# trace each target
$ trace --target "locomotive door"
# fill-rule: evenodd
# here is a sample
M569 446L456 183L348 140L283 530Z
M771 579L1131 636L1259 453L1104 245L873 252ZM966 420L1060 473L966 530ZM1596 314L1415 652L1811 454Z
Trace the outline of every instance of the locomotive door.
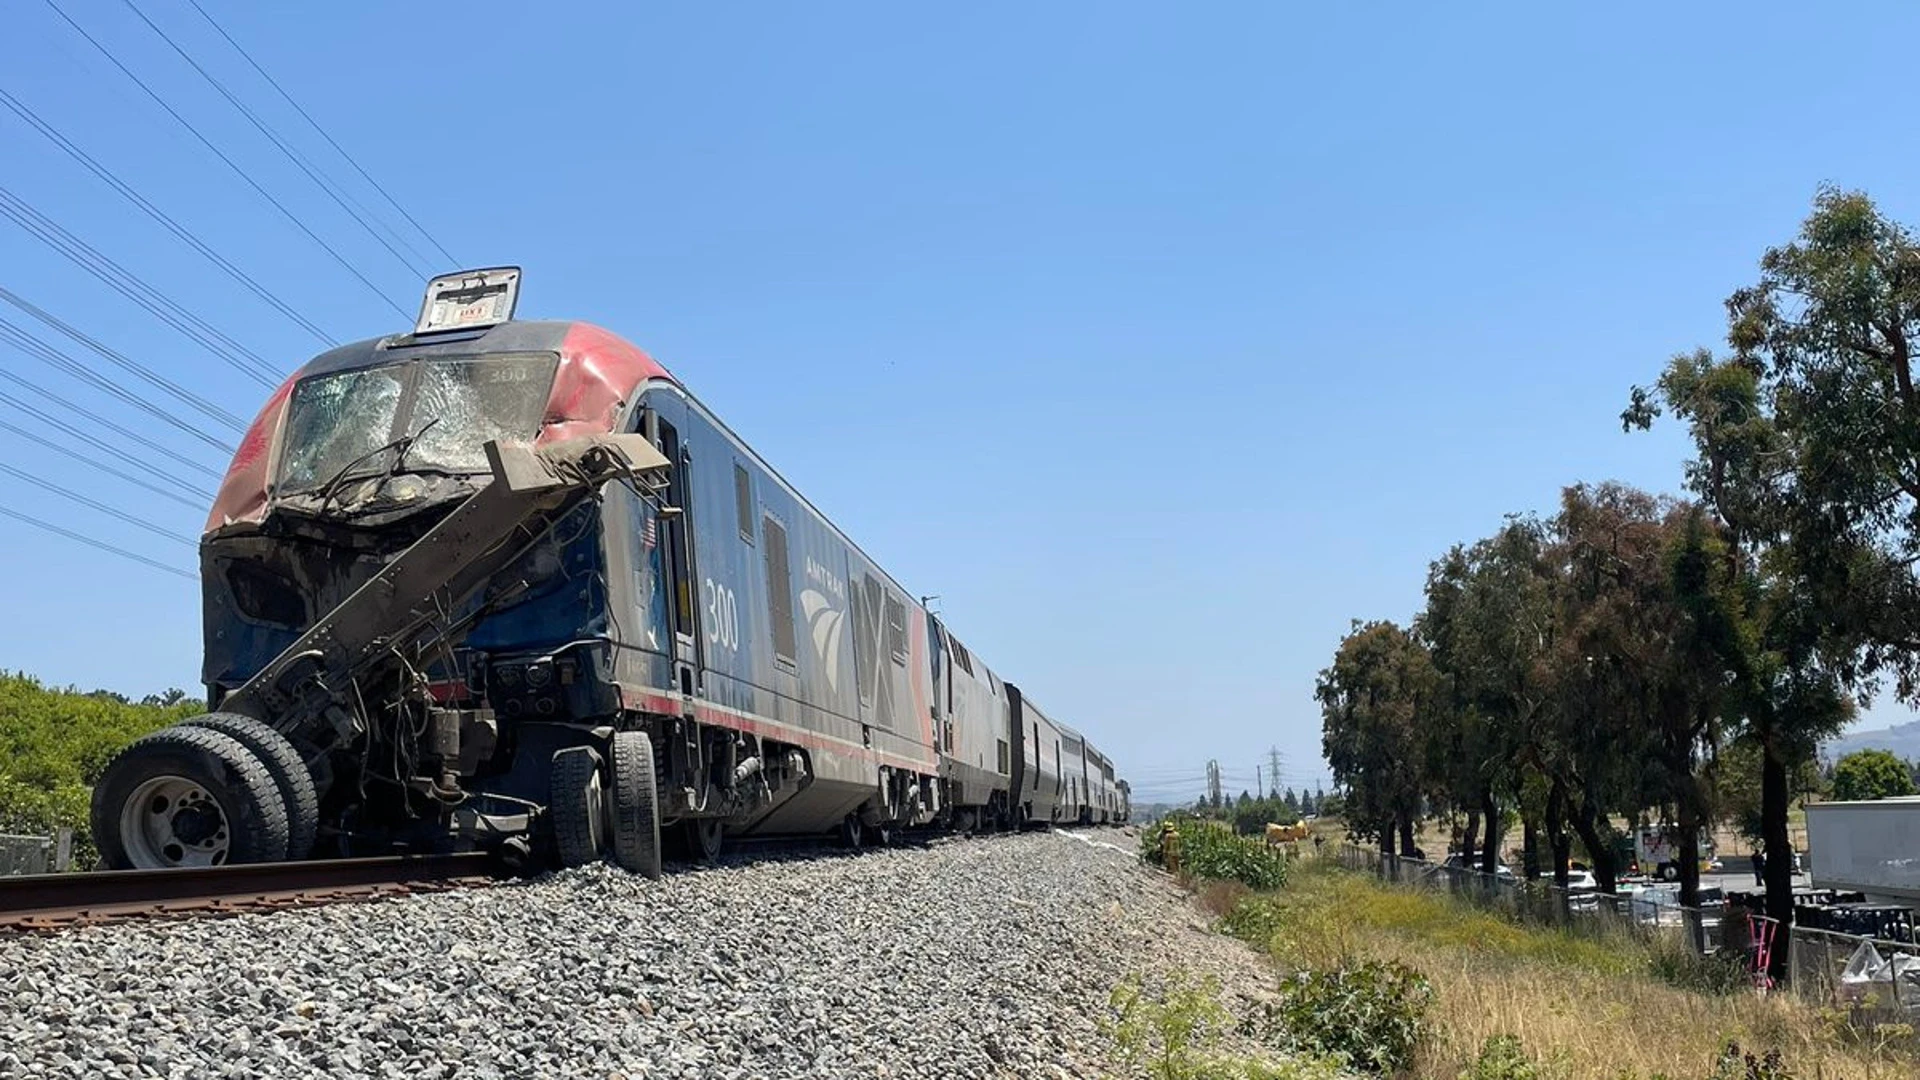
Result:
M692 456L672 423L651 413L648 422L658 430L649 434L672 465L665 501L670 510L662 519L667 551L668 591L674 643L673 652L675 686L683 695L696 696L701 692L702 659L693 534Z

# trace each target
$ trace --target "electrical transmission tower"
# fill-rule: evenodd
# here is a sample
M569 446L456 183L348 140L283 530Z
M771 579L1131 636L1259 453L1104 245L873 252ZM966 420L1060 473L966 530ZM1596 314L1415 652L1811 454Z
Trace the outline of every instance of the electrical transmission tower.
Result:
M1276 747L1270 747L1269 754L1269 766L1268 779L1271 786L1268 797L1275 797L1280 793L1281 755Z
M1210 760L1207 765L1208 800L1211 806L1216 809L1220 808L1223 804L1222 784L1219 764L1217 760Z

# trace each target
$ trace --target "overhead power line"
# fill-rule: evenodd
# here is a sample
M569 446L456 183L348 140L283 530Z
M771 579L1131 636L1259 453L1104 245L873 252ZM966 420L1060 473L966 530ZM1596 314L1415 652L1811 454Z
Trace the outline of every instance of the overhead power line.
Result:
M197 576L170 565L165 564L128 550L0 505L0 516L4 516L84 544L109 552L190 581L198 581Z
M418 266L386 240L361 211L352 206L335 191L335 184L288 144L254 112L234 95L223 83L209 72L169 35L130 0L123 0L126 6L254 126L265 137L373 238L410 272L424 278L432 276L430 272Z
M22 120L130 202L250 292L328 346L338 345L338 341L204 242L198 236L161 210L10 93L0 88L0 102Z
M0 286L0 299L56 330L122 369L166 393L218 423L242 433L248 428L247 421L168 378L95 339L8 289Z
M0 391L0 403L10 407L19 414L37 421L47 428L65 432L80 444L112 451L100 438L98 432L87 431L59 417L25 402L4 391ZM73 409L80 415L103 425L154 451L183 464L217 481L222 478L219 474L96 414L83 409ZM163 468L154 462L138 456L126 456L125 460L158 478L174 485L187 494L205 498L206 492L199 486ZM22 385L68 408L72 408L71 403L8 371L0 370L0 378ZM41 436L35 436L38 442L51 446L57 446Z
M266 361L163 294L139 277L84 242L10 191L0 185L0 216L5 216L51 248L223 360L247 377L270 389L278 384Z
M404 320L413 316L397 304L355 265L321 237L229 156L219 148L102 44L69 16L55 0L45 0L48 6L205 147L344 269Z
M202 509L205 503L198 502L143 480L58 443L48 442L43 434L30 431L5 420L0 420L0 428L51 451L81 462L189 508ZM15 403L13 399L0 392L0 401Z
M232 46L247 62L331 147L411 225L451 264L457 263L446 247L406 211L404 207L381 185L307 112L271 74L266 71L205 9L197 0L188 0L191 4L216 32Z
M67 487L47 481L28 472L0 462L0 471L26 483L113 517L164 538L190 546L197 546L197 542L191 538L157 525L147 520L81 494Z
M144 412L214 448L231 456L235 447L221 441L200 428L108 379L5 318L0 316L0 341L65 373L124 403Z

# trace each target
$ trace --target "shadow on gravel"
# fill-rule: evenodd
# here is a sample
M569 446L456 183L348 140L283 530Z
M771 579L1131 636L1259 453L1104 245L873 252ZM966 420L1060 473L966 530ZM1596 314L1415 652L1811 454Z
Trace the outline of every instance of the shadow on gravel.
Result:
M1023 836L1061 834L1084 840L1088 834L1120 833L1116 827L1076 827L1070 830L1048 828L1016 833L921 833L896 836L887 846L867 845L854 849L843 847L835 837L728 838L721 856L710 864L689 856L683 847L669 841L663 855L662 876L677 876L763 865L822 862L855 859L892 852L924 851L955 844L978 844L1010 841ZM531 884L563 880L573 871L547 866L530 868L515 881ZM610 858L582 869L613 868Z

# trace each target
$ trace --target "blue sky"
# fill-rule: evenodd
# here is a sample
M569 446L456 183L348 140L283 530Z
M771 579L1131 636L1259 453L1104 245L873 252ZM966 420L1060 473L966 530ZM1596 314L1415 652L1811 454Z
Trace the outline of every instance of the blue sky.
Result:
M1563 483L1612 479L1673 491L1685 448L1674 428L1626 436L1616 420L1627 393L1676 351L1721 342L1723 297L1754 278L1759 252L1791 235L1821 181L1865 189L1902 220L1920 221L1906 73L1916 13L1905 5L1864 6L1845 19L1779 5L1618 7L1588 12L1267 5L983 4L949 15L921 5L271 5L200 1L465 266L515 262L527 269L522 315L599 321L659 357L911 589L932 595L967 645L1111 750L1145 795L1194 792L1210 757L1238 790L1275 745L1290 785L1324 776L1311 684L1352 617L1409 617L1432 556L1497 528L1503 512L1551 508ZM217 250L343 341L402 329L405 322L208 153L40 0L22 0L0 45L0 84ZM200 617L194 583L0 519L12 617L0 621L0 666L137 694L175 684L197 693ZM320 345L141 215L9 113L0 112L0 184L288 372ZM295 170L122 3L60 5L411 315L422 284ZM251 418L261 389L0 220L0 283L231 411ZM138 0L141 10L362 201L376 197L182 0ZM189 537L204 517L0 431L0 457ZM193 549L0 475L0 503L190 570ZM118 418L141 415L0 344L0 366ZM218 469L223 457L150 422L130 420L153 439ZM1902 722L1909 712L1883 702L1866 723Z

